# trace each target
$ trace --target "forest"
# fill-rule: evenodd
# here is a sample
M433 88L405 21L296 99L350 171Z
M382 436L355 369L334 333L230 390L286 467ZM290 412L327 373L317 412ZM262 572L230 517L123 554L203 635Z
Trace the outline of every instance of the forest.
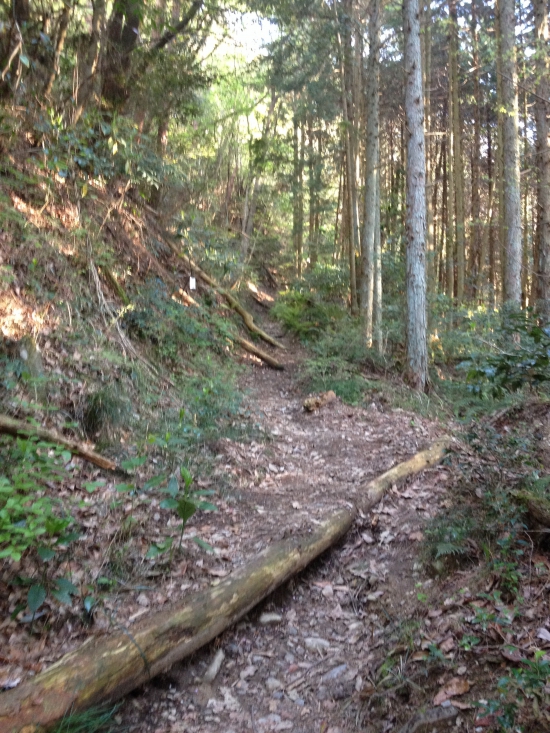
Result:
M146 0L9 0L0 5L0 733L139 731L145 733L353 733L479 732L538 733L550 730L550 42L547 0Z

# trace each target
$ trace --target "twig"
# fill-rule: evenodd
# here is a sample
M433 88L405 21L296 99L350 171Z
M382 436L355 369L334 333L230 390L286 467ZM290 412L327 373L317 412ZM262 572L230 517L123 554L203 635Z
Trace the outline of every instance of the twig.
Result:
M3 81L9 70L14 59L17 54L22 48L22 42L23 41L19 40L11 54L3 71L0 78Z

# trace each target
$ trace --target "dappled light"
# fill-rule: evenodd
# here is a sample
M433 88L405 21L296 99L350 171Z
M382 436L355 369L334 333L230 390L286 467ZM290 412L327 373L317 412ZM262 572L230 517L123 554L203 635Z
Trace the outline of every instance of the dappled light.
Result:
M17 0L0 9L0 733L128 731L138 733L418 733L422 731L536 733L550 727L550 545L550 64L547 2L382 2L378 0L247 0L240 6L196 0L39 3Z

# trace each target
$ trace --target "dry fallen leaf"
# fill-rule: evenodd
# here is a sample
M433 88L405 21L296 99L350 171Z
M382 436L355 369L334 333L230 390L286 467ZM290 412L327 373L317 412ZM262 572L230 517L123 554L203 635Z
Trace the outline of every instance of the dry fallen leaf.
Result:
M439 646L440 650L444 653L447 653L454 649L456 645L454 638L452 636L448 636Z
M443 686L436 695L433 702L436 707L452 697L458 696L467 693L470 688L470 684L467 680L458 678L453 678Z

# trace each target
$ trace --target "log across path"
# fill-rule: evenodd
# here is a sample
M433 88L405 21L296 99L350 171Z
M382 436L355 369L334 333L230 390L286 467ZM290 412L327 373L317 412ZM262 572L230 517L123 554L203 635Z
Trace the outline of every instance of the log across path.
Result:
M0 694L0 733L33 733L58 722L69 712L83 710L93 705L115 701L194 652L244 616L257 604L345 535L359 514L371 510L394 484L441 461L450 445L450 439L442 439L363 486L357 503L335 511L310 532L306 531L273 544L234 572L216 586L191 597L185 605L178 605L169 610L153 614L132 631L123 630L107 637L93 638L61 659L50 668L15 689Z

